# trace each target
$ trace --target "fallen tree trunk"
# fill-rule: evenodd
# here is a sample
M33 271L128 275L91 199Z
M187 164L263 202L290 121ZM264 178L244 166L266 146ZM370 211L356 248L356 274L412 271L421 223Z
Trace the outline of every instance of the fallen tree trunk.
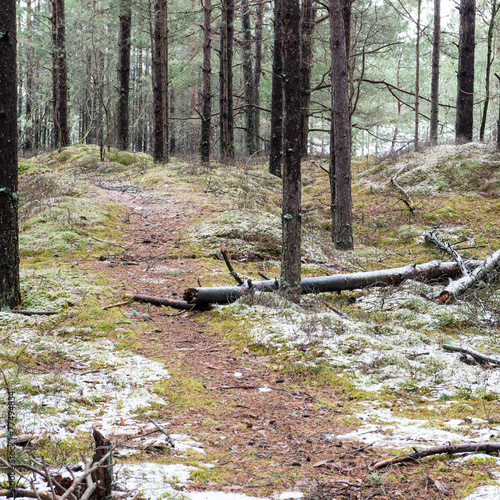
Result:
M359 289L367 287L397 285L408 279L413 279L421 281L437 281L446 278L455 278L461 274L457 262L443 262L437 260L427 263L384 270L336 275L312 278L305 278L301 280L301 294L328 292ZM266 280L254 283L247 281L242 286L210 287L204 287L190 288L185 291L183 296L185 303L198 306L212 303L223 304L234 302L251 291L275 291L279 289L279 280Z
M446 302L453 297L456 297L466 292L470 288L485 277L497 267L499 266L500 260L500 249L499 249L487 258L482 265L474 269L474 271L467 275L460 278L460 279L453 281L440 293L439 298L440 302Z
M374 464L372 469L378 469L398 463L418 460L423 457L440 454L449 454L468 453L483 452L487 453L500 452L500 444L485 442L487 443L473 443L441 446L429 448L411 453L384 460Z

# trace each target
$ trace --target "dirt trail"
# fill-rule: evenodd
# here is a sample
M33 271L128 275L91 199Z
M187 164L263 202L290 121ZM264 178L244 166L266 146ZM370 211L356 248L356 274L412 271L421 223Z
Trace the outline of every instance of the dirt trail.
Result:
M176 433L187 432L204 443L207 461L216 465L211 478L193 483L193 489L232 491L254 496L268 496L281 491L300 490L311 498L382 499L397 498L414 499L441 498L421 467L409 467L383 485L370 474L369 465L385 454L357 443L341 442L330 436L347 431L343 399L346 395L332 387L290 380L278 371L272 356L256 356L246 348L235 350L223 336L212 331L204 313L187 313L135 303L123 307L124 313L135 309L140 315L148 312L147 327L135 325L137 334L136 353L162 360L174 374L165 397L171 404L160 413L161 420L170 422L169 431ZM190 222L189 212L194 211L193 200L184 201L171 192L161 196L114 185L102 190L100 196L106 201L120 205L125 210L119 229L124 232L123 243L94 262L82 262L79 266L108 275L119 283L128 292L173 297L195 283L208 264L181 252L179 242Z

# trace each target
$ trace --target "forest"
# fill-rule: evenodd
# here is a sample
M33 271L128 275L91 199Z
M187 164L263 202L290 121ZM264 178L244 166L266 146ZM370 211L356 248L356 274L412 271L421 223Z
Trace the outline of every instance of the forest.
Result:
M497 0L355 0L0 0L0 498L35 498L39 500L180 499L185 500L500 499L500 347L500 127Z

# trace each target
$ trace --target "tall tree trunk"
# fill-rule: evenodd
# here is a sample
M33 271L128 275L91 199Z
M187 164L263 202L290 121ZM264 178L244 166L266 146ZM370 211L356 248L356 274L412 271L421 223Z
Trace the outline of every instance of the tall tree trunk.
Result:
M302 40L301 47L302 51L301 77L302 112L301 119L301 153L303 157L307 157L308 151L308 137L309 131L311 76L313 57L313 37L315 26L314 12L313 5L313 0L303 0L302 17Z
M346 3L350 0L329 0L330 14L330 36L332 64L332 137L330 143L331 153L330 178L331 182L332 202L333 241L337 249L346 250L351 250L353 246L351 179L351 138L348 89L348 74L346 23Z
M264 4L264 0L258 0L256 13L255 34L255 47L254 82L253 86L254 90L253 102L255 106L253 109L253 113L256 150L257 152L261 150L260 126L260 112L259 108L260 104L260 87L262 72L262 52L263 30Z
M162 31L161 44L161 66L162 84L161 88L162 94L162 117L163 125L162 129L163 151L163 162L168 164L169 158L169 84L168 61L168 0L161 0Z
M220 55L220 140L221 156L222 160L226 162L234 159L234 133L232 73L233 45L234 27L234 0L222 0L222 17L221 32Z
M270 139L270 148L269 171L272 174L281 177L282 173L283 139L283 80L282 76L283 70L282 41L283 34L282 7L282 0L275 0L274 5L274 44L273 63L272 86L271 122Z
M282 251L281 286L295 302L300 302L301 258L301 164L300 135L301 129L301 96L300 73L301 66L300 57L301 48L300 31L301 12L299 0L283 0L282 7L283 33L283 76L284 86L285 114L283 128L283 147L284 151L283 172Z
M500 3L496 0L493 0L491 8L491 15L488 28L487 41L486 75L485 76L485 89L486 93L480 128L480 142L484 141L485 130L490 98L491 68L493 61L493 36L495 28L495 24L496 16L500 7Z
M460 20L457 81L458 80L457 92L456 129L456 143L472 142L473 137L473 115L474 93L474 63L475 41L475 21L476 5L475 0L461 0L460 5Z
M51 22L52 20L53 60L53 102L54 130L55 146L59 149L69 145L68 112L67 106L68 100L67 67L65 40L65 7L64 0L51 0L52 11Z
M23 145L23 151L28 152L33 149L33 141L32 137L33 133L33 115L32 117L34 99L33 76L34 52L32 37L33 31L33 17L32 2L31 0L27 0L26 4L27 8L27 16L28 46L26 54L27 59L26 64L27 69L26 74L26 111L25 116L27 124L25 132L25 139Z
M0 66L0 214L0 288L0 308L15 308L20 302L18 234L18 202L19 196L18 187L17 152L17 118L16 43L16 0L0 0Z
M131 5L129 0L121 0L121 7L118 50L119 50L117 74L119 94L117 110L117 146L119 150L127 150L129 146L129 100L130 78L131 29Z
M243 77L244 93L245 139L246 152L248 156L252 156L256 151L254 111L254 104L253 100L254 96L254 80L253 67L252 40L249 0L241 0L241 19L243 35L242 46L242 55Z
M441 17L440 8L440 0L434 0L434 22L433 33L432 64L431 87L431 107L430 130L430 141L431 145L436 145L438 140L438 119L439 97L439 82L440 60Z
M162 60L163 52L162 47L163 29L162 0L156 0L154 6L154 22L152 60L152 74L153 96L153 158L156 163L165 163L165 156L164 145L165 147L163 121L164 117L163 102L163 84L162 80L163 74L163 67Z
M211 139L211 123L212 101L211 70L211 19L212 7L211 0L204 0L203 10L204 8L203 40L203 64L202 68L203 76L203 80L201 124L201 142L200 153L202 162L208 164L210 159Z
M415 134L414 138L415 144L415 151L419 151L420 146L419 141L419 103L420 81L420 47L421 25L421 0L417 0L417 19L416 32L416 56L415 91Z

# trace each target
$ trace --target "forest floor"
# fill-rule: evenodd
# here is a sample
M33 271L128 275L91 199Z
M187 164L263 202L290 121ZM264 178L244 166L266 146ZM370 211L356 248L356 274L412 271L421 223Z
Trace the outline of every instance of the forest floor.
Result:
M21 179L34 206L25 205L21 237L24 309L59 308L56 319L23 318L0 312L4 369L17 371L11 382L20 396L19 431L40 433L38 445L24 453L43 453L53 464L83 452L81 433L95 426L112 439L129 439L116 452L117 494L130 498L246 498L369 499L500 498L496 484L500 471L496 458L482 455L469 460L445 455L375 471L371 465L390 455L424 445L486 441L500 435L498 424L500 384L493 368L466 365L457 357L440 354L440 343L449 339L497 352L499 292L491 289L473 299L490 305L488 310L470 310L469 303L443 314L443 306L432 305L416 283L404 290L348 292L338 296L305 298L301 310L282 299L267 297L206 312L187 312L123 301L122 292L177 298L190 286L233 283L217 251L221 244L228 248L240 274L254 278L261 272L279 277L279 234L275 226L280 203L274 199L279 186L262 165L206 168L184 161L174 166L152 167L145 155L116 154L104 162L95 161L96 150L78 147L26 161ZM437 197L430 193L418 193L422 218L415 220L387 194L387 172L397 166L373 166L369 186L364 176L356 178L355 196L358 251L347 256L334 252L320 230L328 232L325 180L315 160L306 166L304 211L306 223L304 273L310 275L381 268L431 260L436 254L418 240L423 230L441 222L457 243L466 232L469 245L485 253L485 241L498 248L500 207L494 192L500 185L491 175L481 195L460 197ZM154 429L149 418L169 431L177 446L171 450L159 434L152 442L143 434ZM433 359L417 375L414 354ZM410 170L414 177L423 176L424 159ZM460 152L455 150L444 153L454 162ZM379 344L384 334L392 339L390 345ZM73 404L84 405L87 413L78 413ZM337 351L326 340L334 334ZM301 332L289 333L298 321ZM13 345L25 345L13 354ZM419 334L411 338L406 328Z

